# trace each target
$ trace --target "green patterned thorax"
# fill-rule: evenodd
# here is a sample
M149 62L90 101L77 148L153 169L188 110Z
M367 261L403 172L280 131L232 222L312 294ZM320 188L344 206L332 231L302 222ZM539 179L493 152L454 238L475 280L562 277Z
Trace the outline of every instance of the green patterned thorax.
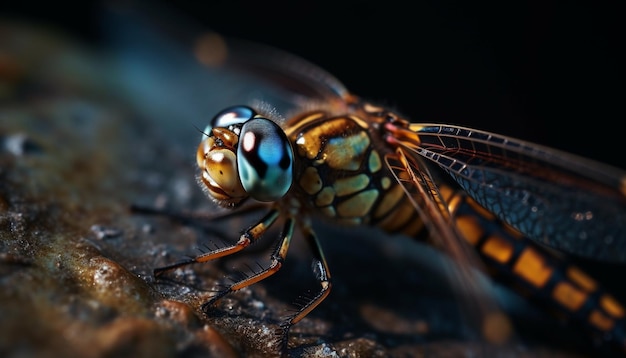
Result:
M405 199L401 188L383 164L381 155L375 148L370 126L365 125L366 121L362 120L355 116L344 116L329 118L320 112L314 112L295 119L292 123L298 129L290 134L297 160L295 167L297 180L293 185L302 199L328 217L347 224L373 224L392 231L404 226L415 211L404 206ZM404 217L397 219L400 208L404 211Z

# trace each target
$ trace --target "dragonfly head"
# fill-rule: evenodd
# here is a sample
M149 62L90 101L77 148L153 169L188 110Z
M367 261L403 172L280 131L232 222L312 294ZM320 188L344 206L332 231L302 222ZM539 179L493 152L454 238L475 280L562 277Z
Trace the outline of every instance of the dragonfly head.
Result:
M200 169L199 182L205 191L220 205L226 207L237 206L249 197L259 201L270 202L282 198L291 187L293 172L293 150L289 141L282 129L274 122L257 114L252 108L245 106L235 106L223 110L214 117L203 133L202 140L198 148L196 159Z

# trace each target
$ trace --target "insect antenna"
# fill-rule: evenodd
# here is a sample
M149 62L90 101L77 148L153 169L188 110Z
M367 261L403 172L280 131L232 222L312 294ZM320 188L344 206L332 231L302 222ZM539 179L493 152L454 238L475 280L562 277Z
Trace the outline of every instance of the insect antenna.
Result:
M208 133L204 132L205 131L201 129L194 124L191 125L200 133L203 134L203 135L208 137L209 135Z

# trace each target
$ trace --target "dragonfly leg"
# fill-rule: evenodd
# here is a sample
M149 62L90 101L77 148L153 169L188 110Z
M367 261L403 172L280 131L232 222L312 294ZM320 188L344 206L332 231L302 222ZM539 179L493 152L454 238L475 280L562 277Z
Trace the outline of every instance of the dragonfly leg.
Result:
M216 293L212 298L201 306L204 312L214 303L219 299L229 293L243 288L265 279L280 270L285 259L291 239L293 235L295 220L293 217L289 217L285 222L282 233L278 239L278 244L271 255L271 261L269 265L261 270L234 283ZM248 241L248 245L257 239L259 235L266 231L267 227L275 222L276 217L272 216L270 222L265 222L264 220L253 226L242 235L242 238L247 235L255 239ZM264 219L268 217L267 215Z
M301 230L306 241L310 249L314 256L313 260L312 267L316 275L321 287L320 291L312 297L307 297L296 312L290 315L282 322L278 336L280 346L282 352L286 352L288 340L288 335L290 327L301 320L320 304L326 298L330 292L331 286L331 277L327 262L324 255L321 245L315 233L308 223L301 225Z
M279 210L274 207L258 222L246 230L235 244L231 245L199 255L190 259L154 269L153 273L156 278L167 271L191 264L205 262L233 254L244 249L257 240L265 233L270 226L274 224L279 216Z

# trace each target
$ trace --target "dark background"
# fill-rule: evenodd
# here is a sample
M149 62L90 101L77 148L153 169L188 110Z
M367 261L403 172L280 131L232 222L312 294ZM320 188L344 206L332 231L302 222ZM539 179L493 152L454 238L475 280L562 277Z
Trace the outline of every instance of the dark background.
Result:
M626 118L625 58L619 51L623 46L624 21L617 3L590 1L567 2L547 1L507 2L428 1L415 2L385 1L314 1L310 2L181 1L169 6L221 33L269 44L297 54L333 73L353 92L365 98L389 105L416 121L453 123L496 132L542 143L625 168L622 127ZM97 41L99 35L97 21L101 4L97 2L75 4L64 0L46 3L21 2L10 5L0 5L1 13L10 18L23 17L55 25L89 41Z

